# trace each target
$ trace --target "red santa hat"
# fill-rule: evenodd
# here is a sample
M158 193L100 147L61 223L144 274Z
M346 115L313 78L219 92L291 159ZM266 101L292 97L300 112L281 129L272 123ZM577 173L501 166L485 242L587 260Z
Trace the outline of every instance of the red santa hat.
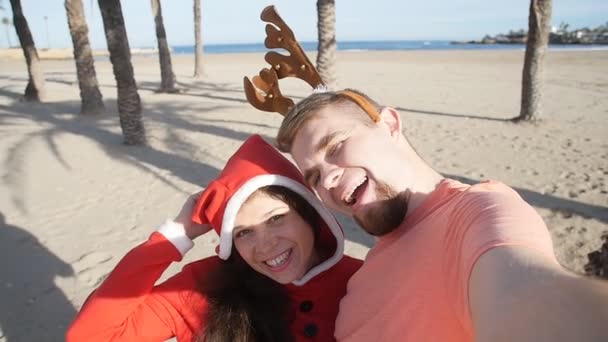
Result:
M232 234L236 215L243 204L255 191L263 187L272 185L286 187L304 198L318 213L322 220L316 245L334 251L328 259L311 269L300 279L294 282L295 285L302 285L315 276L335 265L343 257L344 239L343 232L335 218L305 183L301 173L293 164L279 153L274 147L267 143L258 135L254 135L247 139L234 155L229 160L217 178L209 184L198 200L193 215L193 221L200 224L210 224L220 237L219 252L219 257L224 260L228 259L231 253L233 238Z

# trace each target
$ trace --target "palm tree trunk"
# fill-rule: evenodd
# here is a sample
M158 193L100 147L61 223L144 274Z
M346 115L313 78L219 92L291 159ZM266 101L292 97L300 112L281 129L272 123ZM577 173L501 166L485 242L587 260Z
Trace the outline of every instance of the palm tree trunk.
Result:
M24 97L26 101L31 101L38 102L45 99L46 94L44 76L42 72L40 62L33 38L30 31L27 21L24 16L22 10L20 0L10 0L13 13L13 23L23 51L28 70L28 83L26 87Z
M317 3L318 25L318 51L316 63L317 65L317 69L325 85L330 89L335 89L336 85L335 65L336 45L336 37L335 24L336 20L335 15L335 0L318 0Z
M105 111L102 95L99 89L94 65L94 61L88 37L88 29L81 0L65 0L64 6L65 6L68 19L68 23L73 44L73 51L80 91L81 103L81 114L99 114Z
M531 0L529 14L529 28L527 41L522 79L522 93L520 115L513 121L535 121L540 119L542 111L541 105L542 91L543 67L543 62L548 43L548 41L551 25L552 0Z
M171 56L163 22L162 11L160 0L151 0L152 11L154 17L157 41L159 53L159 60L161 71L161 86L158 92L165 92L172 93L177 91L175 86L176 80L172 69Z
M103 21L104 29L114 74L117 84L118 100L117 98L120 123L123 133L125 144L130 145L141 144L145 143L145 133L141 111L141 101L138 93L131 60L130 49L121 8L120 0L98 0Z
M200 0L194 0L194 19L195 41L195 64L194 77L199 78L203 76L203 48L202 44L201 23L201 11Z

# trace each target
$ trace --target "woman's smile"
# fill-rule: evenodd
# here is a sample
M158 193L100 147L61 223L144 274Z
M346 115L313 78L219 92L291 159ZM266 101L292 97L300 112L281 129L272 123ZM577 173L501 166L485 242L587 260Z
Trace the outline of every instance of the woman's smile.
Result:
M291 258L293 250L294 249L290 248L279 255L271 259L264 261L265 264L274 272L279 272L287 268L291 262Z

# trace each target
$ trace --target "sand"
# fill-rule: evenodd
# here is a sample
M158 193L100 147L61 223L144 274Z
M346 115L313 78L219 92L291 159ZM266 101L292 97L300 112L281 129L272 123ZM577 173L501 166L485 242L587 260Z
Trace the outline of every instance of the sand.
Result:
M203 188L247 136L257 132L272 141L281 120L278 115L259 112L248 105L242 91L242 76L253 76L265 65L261 54L206 55L206 77L200 81L192 80L193 56L174 56L174 66L183 94L157 94L159 71L156 56L135 56L133 60L142 100L149 143L146 147L124 147L116 110L116 89L109 61L101 56L96 65L108 113L95 117L79 117L80 99L72 60L43 60L49 97L46 103L32 104L19 101L28 78L22 59L0 59L0 212L4 221L0 227L0 341L60 341L67 326L87 296L127 251L146 238L163 220L176 214L187 195ZM558 258L565 267L581 273L587 254L601 245L600 235L608 229L608 120L608 51L549 52L546 62L546 95L544 99L544 122L536 125L515 125L504 120L518 115L523 51L423 51L417 52L339 52L338 84L364 90L384 104L395 106L401 111L406 133L421 155L442 174L470 183L492 178L511 185L538 210L551 230ZM346 254L363 258L374 241L345 219L347 237ZM197 240L196 246L184 262L212 254L218 239L210 234ZM288 80L283 84L284 92L302 98L309 91L302 81ZM173 265L164 277L179 270L184 263Z
M43 60L67 60L73 58L73 48L54 48L48 49L44 48L42 49L38 49L39 58ZM14 47L12 48L0 48L0 60L4 61L7 60L24 60L24 56L21 48ZM153 48L131 48L131 55L151 55L157 53L157 50ZM93 50L92 52L93 56L109 56L109 51L104 49L105 50Z

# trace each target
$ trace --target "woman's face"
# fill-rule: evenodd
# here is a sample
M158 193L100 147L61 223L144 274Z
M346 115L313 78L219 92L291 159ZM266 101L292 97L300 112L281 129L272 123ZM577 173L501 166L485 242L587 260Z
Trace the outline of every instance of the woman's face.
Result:
M287 284L299 279L315 264L316 254L314 250L314 235L311 227L297 212L281 200L274 198L263 192L257 191L242 206L237 214L233 234L234 245L243 259L255 270L282 284Z

